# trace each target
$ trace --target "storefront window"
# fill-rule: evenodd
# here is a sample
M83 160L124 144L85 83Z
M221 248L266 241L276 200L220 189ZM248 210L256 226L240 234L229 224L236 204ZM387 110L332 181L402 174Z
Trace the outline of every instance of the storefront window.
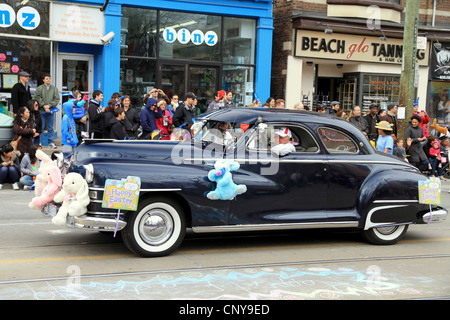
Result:
M432 119L436 118L439 124L444 125L450 124L450 82L446 81L431 81L429 88L429 103L427 111Z
M256 40L256 19L245 19L212 15L122 7L121 44L121 91L131 96L133 105L140 109L143 97L152 87L158 87L168 94L175 93L183 96L188 90L196 93L204 110L217 91L222 89L233 92L236 106L244 106L251 103L255 98L254 89Z
M220 61L220 49L221 45L220 40L221 20L220 16L176 12L160 11L160 39L159 58L191 60L214 61Z
M131 102L132 106L140 110L143 105L142 98L155 86L156 80L156 60L133 58L122 58L121 65L121 85L120 92L125 95L129 95L131 98Z
M222 86L224 90L233 92L233 100L237 107L244 107L249 104L254 100L254 67L242 66L226 65L223 67Z
M0 53L4 53L4 59L0 63L0 73L2 78L0 81L0 92L10 92L11 88L18 80L18 76L17 75L19 71L26 71L31 75L29 82L31 86L32 95L37 86L42 84L42 76L46 73L50 73L50 47L51 45L49 41L29 40L22 39L18 40L8 39L0 39Z
M363 96L363 110L368 108L371 104L377 104L380 109L387 109L387 105L392 103L397 104L399 100L400 82L400 76L390 76L368 75L363 75L363 88L362 92Z
M137 8L123 7L122 9L121 44L121 55L144 57L156 57L156 50L157 46L156 44L158 35L157 30L157 11L153 10Z
M255 54L256 24L255 20L230 17L224 17L224 48L223 57L225 63L248 64L254 64Z

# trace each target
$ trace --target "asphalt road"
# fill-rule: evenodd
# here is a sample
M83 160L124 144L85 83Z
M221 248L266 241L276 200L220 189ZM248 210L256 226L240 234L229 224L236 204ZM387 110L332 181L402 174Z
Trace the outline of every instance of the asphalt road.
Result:
M170 256L159 258L139 258L130 253L119 238L113 238L112 234L69 229L53 225L50 220L37 211L29 209L27 205L34 193L21 190L2 189L0 196L0 300L76 300L99 299L169 299L298 300L375 300L416 299L450 299L450 219L440 224L411 226L404 240L394 246L376 246L368 244L357 233L346 230L304 230L296 232L259 233L223 235L196 235L189 233L180 248ZM443 207L450 208L450 181L443 182ZM217 309L217 313L226 313L225 309Z

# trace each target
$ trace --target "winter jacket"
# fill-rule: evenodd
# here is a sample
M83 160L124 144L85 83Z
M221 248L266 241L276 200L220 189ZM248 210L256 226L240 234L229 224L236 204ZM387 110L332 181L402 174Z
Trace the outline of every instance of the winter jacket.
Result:
M89 102L88 110L89 124L89 134L92 135L92 133L102 133L103 121L104 116L104 112L102 112L103 109L99 102L95 99L91 99Z
M78 140L76 132L76 125L73 116L73 103L68 101L63 104L63 107L65 114L63 117L61 127L61 143L64 145L68 145L74 147L76 147L78 143Z
M123 120L121 121L117 120L116 118L112 118L110 121L110 128L111 126L110 137L111 139L122 140L128 139L129 137L125 129L125 124Z
M406 129L405 134L405 139L406 141L409 137L410 138L412 139L412 143L410 147L407 151L407 152L410 156L410 163L418 163L422 162L427 159L427 157L423 149L422 144L421 142L416 139L424 137L423 136L423 131L421 127L420 126L414 127L411 125Z
M155 110L151 110L151 106L152 106L159 101L153 98L149 98L146 105L144 108L141 112L140 116L141 120L141 124L143 132L142 135L144 138L153 131L157 129L156 120L157 118L161 118L162 116L162 112L160 108L158 106Z
M109 139L111 134L111 120L115 118L114 115L113 111L109 110L105 110L103 113L103 118L102 137L104 139Z
M173 123L175 127L179 127L181 126L186 129L190 127L195 121L195 119L194 119L197 114L197 110L196 106L193 105L190 107L181 101L179 105L174 114L173 121Z
M161 130L161 133L163 137L168 136L170 133L170 127L173 123L172 118L169 111L168 110L164 110L163 112L162 110L162 117L157 119L156 120L157 128ZM165 126L164 123L164 117L167 117L167 123Z
M79 101L75 99L69 99L68 101L72 103L75 107L75 111L73 114L73 118L76 120L83 118L85 115L86 117L86 111L84 107L86 101L85 100L81 100Z
M11 90L11 103L13 107L13 112L14 114L18 114L19 109L22 107L27 106L27 104L28 100L32 99L32 98L28 84L25 87L20 81L14 85Z
M49 105L50 109L51 109L55 108L58 104L60 99L58 89L54 86L52 85L48 88L43 84L36 89L35 95L35 99L38 101L39 105L39 110L42 114L44 111L43 105Z
M130 107L127 111L125 111L126 116L124 120L126 131L129 137L135 137L140 126L140 116L137 110L133 108Z
M15 135L14 140L18 140L16 139L20 136L22 137L18 143L17 148L21 153L23 155L28 152L29 148L33 143L34 131L33 133L34 125L33 121L30 117L27 121L23 121L19 115L19 119L14 120L14 124L13 129Z

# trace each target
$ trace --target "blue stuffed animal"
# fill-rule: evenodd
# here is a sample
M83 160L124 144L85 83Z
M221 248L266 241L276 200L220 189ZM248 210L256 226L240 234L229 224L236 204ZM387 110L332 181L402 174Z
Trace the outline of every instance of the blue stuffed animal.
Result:
M214 169L210 170L208 174L208 179L211 181L216 182L217 185L215 190L208 193L207 198L211 200L230 200L234 199L237 195L245 193L247 191L247 187L244 185L237 185L233 182L232 177L231 171L235 171L239 169L240 165L236 162L232 160L217 160L214 165Z

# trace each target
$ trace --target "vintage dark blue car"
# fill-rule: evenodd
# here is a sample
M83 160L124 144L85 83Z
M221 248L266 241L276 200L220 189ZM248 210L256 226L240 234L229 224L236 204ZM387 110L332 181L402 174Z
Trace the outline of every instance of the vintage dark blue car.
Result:
M130 141L88 140L78 147L71 162L70 169L83 175L89 184L91 202L85 215L68 218L67 227L104 231L120 231L124 242L131 251L140 256L163 256L171 253L180 245L188 227L195 233L316 228L353 228L360 231L369 242L376 244L394 244L404 236L410 224L424 224L444 221L448 211L441 207L420 204L418 194L418 181L428 179L413 166L395 157L376 152L362 133L351 124L335 117L309 112L278 109L250 108L236 108L215 111L200 116L191 129L193 138L186 141ZM122 179L128 176L138 176L141 180L139 203L137 211L122 211L118 217L117 210L101 208L106 179ZM208 174L221 159L232 159L241 166L230 174L235 185L244 185L246 190L230 200L211 199L208 194L220 185L208 178ZM274 155L272 149L278 143L275 132L281 128L290 130L295 151L283 156Z

